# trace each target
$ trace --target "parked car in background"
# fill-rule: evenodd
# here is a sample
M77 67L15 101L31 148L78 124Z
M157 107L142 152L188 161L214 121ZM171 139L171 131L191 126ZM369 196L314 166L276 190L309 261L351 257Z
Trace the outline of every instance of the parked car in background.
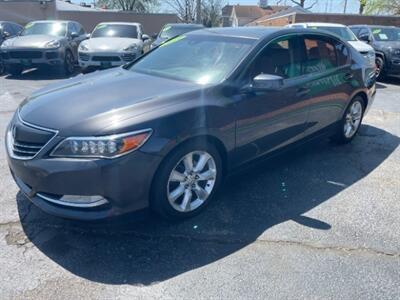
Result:
M202 29L204 28L204 26L200 24L195 24L175 23L171 23L164 25L164 26L159 33L155 38L154 42L152 43L151 47L154 48L158 46L167 40L182 34L192 31Z
M351 30L356 34L359 39L372 46L376 52L376 57L377 73L381 79L388 75L400 75L400 28L392 26L357 25L353 26L350 26Z
M5 40L16 36L22 31L23 27L20 25L16 23L7 21L0 21L0 47ZM3 65L1 54L0 56L0 75L4 73L4 63Z
M322 23L311 22L307 23L296 23L288 25L287 26L292 28L297 27L324 30L337 35L341 38L346 41L351 45L359 52L364 56L371 65L375 65L375 52L373 48L365 43L357 39L357 38L354 34L350 29L350 28L344 25L335 23Z
M249 161L274 152L294 143L327 135L339 143L348 143L355 137L364 115L372 104L375 93L375 81L369 77L369 66L363 57L346 42L331 34L308 29L252 28L241 27L200 30L178 36L157 49L122 67L77 77L54 84L36 92L21 104L7 128L6 143L8 163L16 182L24 194L36 205L48 213L64 217L91 220L115 216L149 207L168 219L181 219L195 215L203 209L212 198L227 172Z
M13 75L18 75L25 69L36 67L52 67L67 75L72 73L77 62L78 54L77 50L79 45L82 40L86 39L86 35L85 31L81 25L74 21L36 21L28 23L20 34L16 37L8 39L1 45L1 53L5 67L7 72Z
M91 35L90 38L82 43L79 48L79 65L84 69L97 67L98 68L106 68L118 66L134 60L150 49L150 37L144 33L141 23L115 22L110 22L108 23L101 23L96 26Z

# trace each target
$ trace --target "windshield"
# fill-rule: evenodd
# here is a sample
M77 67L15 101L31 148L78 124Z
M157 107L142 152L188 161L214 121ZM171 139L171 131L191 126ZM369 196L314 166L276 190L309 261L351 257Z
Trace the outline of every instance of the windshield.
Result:
M38 23L28 23L25 27L23 31L21 33L22 36L33 35L48 35L61 37L66 35L66 23L54 22L42 22Z
M169 39L174 37L200 28L195 27L191 26L193 27L174 26L176 27L172 26L168 25L169 26L165 26L160 33L159 37L163 39Z
M331 26L333 27L325 26L312 26L311 28L315 29L324 30L329 32L335 34L343 39L343 40L348 41L356 41L357 39L354 34L349 28L345 27L339 27Z
M221 81L229 75L250 50L257 40L251 39L230 37L195 35L182 35L167 42L141 59L132 66L130 70L162 77L167 77L180 80L195 82L201 84L216 83Z
M137 26L133 25L127 25L105 24L101 24L97 26L96 27L91 36L91 38L105 37L116 37L129 38L133 38L137 39L138 35Z
M372 32L374 36L375 40L380 41L400 41L400 28L383 28L375 27L377 28L372 28Z

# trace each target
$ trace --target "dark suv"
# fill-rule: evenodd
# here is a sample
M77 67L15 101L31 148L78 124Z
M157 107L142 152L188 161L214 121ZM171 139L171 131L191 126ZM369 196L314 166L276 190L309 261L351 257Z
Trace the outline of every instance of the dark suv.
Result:
M4 21L0 21L0 46L5 40L13 37L19 34L23 29L24 28L20 25L12 22ZM2 63L1 56L0 57L0 75L3 74L4 70L4 64Z
M71 74L74 70L74 65L77 63L78 55L77 49L81 41L87 38L87 34L83 28L79 23L72 21L37 21L28 23L22 31L17 37L8 39L1 45L0 52L2 58L7 72L13 75L19 75L24 69L49 66L56 68L65 74Z
M396 75L400 74L400 28L392 26L383 26L361 25L356 25L352 26L349 26L359 39L368 43L376 50L376 58L377 74L381 79L388 75Z

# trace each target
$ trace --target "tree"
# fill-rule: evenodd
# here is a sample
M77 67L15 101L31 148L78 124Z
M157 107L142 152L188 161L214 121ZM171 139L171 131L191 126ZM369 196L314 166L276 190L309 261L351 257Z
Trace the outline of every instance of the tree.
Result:
M196 13L196 0L165 0L165 1L175 12L182 21L186 23L191 23L195 21Z
M317 4L318 0L314 0L309 6L305 7L306 1L308 0L292 0L290 1L297 5L303 7L301 8L310 9L316 4Z
M220 25L222 8L224 6L225 2L226 1L220 0L203 0L202 3L202 22L204 26L209 27L215 27Z
M97 2L97 6L104 7L110 9L117 9L125 11L131 11L135 12L144 13L149 12L153 6L158 4L158 0L98 0Z
M368 2L368 0L359 0L360 4L359 9L359 14L363 14L367 6Z

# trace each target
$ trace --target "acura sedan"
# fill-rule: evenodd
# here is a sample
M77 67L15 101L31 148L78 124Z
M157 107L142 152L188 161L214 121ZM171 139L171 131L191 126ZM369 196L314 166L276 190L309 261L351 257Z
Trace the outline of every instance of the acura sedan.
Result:
M375 91L375 81L364 58L346 42L329 33L306 29L252 28L219 28L196 31L176 37L128 65L67 80L35 92L20 105L7 129L6 144L11 172L22 192L35 204L48 213L63 217L90 220L114 216L150 207L164 217L170 219L180 219L192 216L202 211L213 198L224 176L233 169L247 162L309 139L329 135L338 143L348 143L356 136L364 115L373 102Z

